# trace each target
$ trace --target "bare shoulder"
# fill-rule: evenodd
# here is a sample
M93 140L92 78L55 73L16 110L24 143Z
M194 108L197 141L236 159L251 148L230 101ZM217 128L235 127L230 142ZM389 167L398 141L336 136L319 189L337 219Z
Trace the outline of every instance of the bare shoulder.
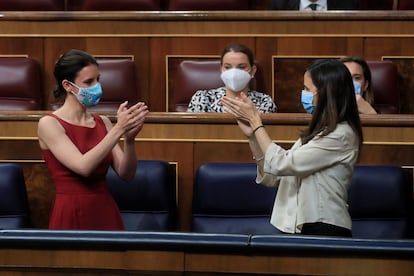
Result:
M38 123L39 127L46 126L44 127L52 126L58 123L56 119L54 117L47 115L45 116L44 116L40 118Z
M60 130L64 131L63 127L62 126L58 121L57 119L51 116L44 116L39 120L38 125L38 132L42 133L43 132L51 132L55 133Z

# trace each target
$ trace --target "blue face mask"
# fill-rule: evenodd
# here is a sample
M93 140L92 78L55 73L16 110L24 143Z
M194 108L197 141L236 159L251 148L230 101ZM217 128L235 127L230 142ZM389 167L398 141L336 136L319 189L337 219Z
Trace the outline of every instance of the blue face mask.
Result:
M307 113L312 114L314 109L313 103L313 99L314 95L312 92L304 90L302 90L301 95L301 101L304 108Z
M356 95L360 95L361 91L361 84L358 82L354 81L353 83L355 92Z
M76 94L72 92L77 98L80 103L86 107L90 107L94 106L98 104L102 95L102 89L100 84L98 81L95 85L88 87L80 87L71 82L70 81L71 84L77 88L78 88L78 94Z

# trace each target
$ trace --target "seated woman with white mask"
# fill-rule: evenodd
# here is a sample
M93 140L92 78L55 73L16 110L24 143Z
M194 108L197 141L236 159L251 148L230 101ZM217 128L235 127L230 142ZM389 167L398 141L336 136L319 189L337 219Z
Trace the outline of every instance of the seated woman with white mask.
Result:
M277 111L277 106L269 95L254 90L254 76L257 70L252 52L249 48L241 44L229 44L223 51L221 58L221 78L226 86L208 90L198 90L192 97L187 109L187 112L224 112L223 107L220 101L223 96L236 97L243 91L247 96L256 106L256 107L260 112L269 113Z

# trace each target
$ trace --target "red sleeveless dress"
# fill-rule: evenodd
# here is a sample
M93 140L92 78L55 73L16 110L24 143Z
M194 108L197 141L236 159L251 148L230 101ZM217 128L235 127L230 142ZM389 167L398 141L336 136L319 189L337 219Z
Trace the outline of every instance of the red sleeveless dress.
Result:
M42 150L43 157L46 162L56 189L56 194L49 222L49 229L84 230L123 230L124 228L120 212L111 194L110 194L106 180L106 174L108 169L112 162L112 154L109 154L90 176L84 177L75 173L67 168L57 160L50 150ZM103 139L107 132L104 122L98 114L92 114L96 123L94 128L79 126L71 124L65 121L53 114L48 114L58 120L65 130L67 135L83 154L95 146Z

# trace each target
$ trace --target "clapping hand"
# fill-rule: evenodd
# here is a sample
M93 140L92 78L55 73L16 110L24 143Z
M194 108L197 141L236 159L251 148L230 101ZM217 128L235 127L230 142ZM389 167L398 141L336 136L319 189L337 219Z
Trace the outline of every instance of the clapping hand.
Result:
M224 107L224 111L233 115L236 117L238 124L243 133L249 138L252 134L253 129L251 128L252 121L259 119L260 121L260 112L256 108L253 102L241 91L240 97L232 98L225 96L221 99L221 103L222 103Z
M124 137L126 141L134 140L136 136L141 130L144 124L145 117L149 111L147 106L144 102L139 102L131 107L127 107L128 102L123 102L120 106L117 113L118 124L123 128L124 132Z

